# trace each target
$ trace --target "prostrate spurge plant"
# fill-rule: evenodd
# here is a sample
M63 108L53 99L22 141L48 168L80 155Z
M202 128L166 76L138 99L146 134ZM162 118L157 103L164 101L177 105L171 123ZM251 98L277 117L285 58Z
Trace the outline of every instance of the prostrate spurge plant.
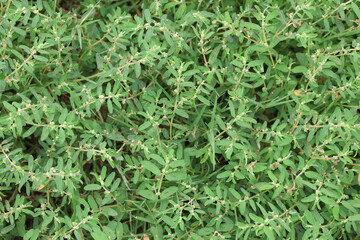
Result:
M360 125L359 120L360 58L360 12L358 0L291 1L244 1L226 0L218 1L167 0L145 1L76 1L36 1L0 0L0 239L196 239L358 239L360 230L360 163L359 159Z

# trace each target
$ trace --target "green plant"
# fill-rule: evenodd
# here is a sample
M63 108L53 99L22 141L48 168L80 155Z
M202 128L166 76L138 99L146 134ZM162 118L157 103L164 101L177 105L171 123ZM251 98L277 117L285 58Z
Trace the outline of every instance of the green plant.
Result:
M359 109L360 98L359 39L360 10L358 0L302 1L236 1L232 0L192 1L112 1L108 0L62 1L34 1L0 0L0 188L0 237L6 239L201 239L357 239L359 235L360 208L359 191L360 178L359 143L360 138Z

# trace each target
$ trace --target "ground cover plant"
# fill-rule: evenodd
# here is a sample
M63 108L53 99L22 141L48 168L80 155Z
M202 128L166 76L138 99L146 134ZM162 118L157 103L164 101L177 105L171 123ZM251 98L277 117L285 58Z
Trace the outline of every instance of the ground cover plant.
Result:
M220 1L162 0L147 1L75 0L36 1L0 0L0 239L145 239L359 239L360 229L360 149L359 96L360 5L358 0L295 1L243 1L227 0Z

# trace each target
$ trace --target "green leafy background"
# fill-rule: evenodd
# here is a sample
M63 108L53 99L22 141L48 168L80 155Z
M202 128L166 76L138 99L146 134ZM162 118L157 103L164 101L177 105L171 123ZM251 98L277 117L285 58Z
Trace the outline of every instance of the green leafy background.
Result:
M360 203L360 160L359 87L360 13L359 0L299 1L238 1L232 0L214 1L112 1L108 0L36 1L0 0L0 239L302 239L359 239Z

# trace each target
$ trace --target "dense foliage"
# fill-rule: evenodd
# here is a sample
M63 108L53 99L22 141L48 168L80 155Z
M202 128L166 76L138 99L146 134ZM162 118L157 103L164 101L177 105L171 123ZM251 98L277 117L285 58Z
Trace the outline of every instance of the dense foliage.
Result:
M0 239L195 239L358 239L360 231L360 124L359 120L360 86L360 12L358 0L290 1L275 0L264 1L210 0L206 1L178 0L130 1L0 0Z

